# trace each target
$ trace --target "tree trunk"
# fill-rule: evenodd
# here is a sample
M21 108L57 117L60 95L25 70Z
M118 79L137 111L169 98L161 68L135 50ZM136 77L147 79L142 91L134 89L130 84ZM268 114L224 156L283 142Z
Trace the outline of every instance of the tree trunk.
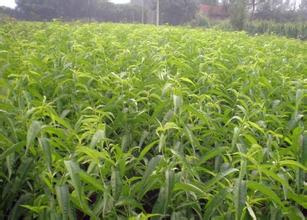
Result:
M142 12L141 19L141 23L144 24L144 0L142 0Z
M252 0L252 9L251 20L255 19L254 18L254 16L255 10L256 0Z
M156 11L156 25L159 26L160 22L160 0L157 0Z
M90 1L92 0L88 0L88 2L86 3L88 3L87 7L88 21L89 23L91 20L90 8L91 2Z

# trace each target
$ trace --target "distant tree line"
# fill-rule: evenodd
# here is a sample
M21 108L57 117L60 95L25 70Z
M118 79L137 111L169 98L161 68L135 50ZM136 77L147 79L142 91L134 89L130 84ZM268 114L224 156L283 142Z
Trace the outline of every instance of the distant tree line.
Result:
M213 5L221 5L225 7L230 16L230 21L235 29L242 30L247 21L260 20L272 21L281 23L286 22L301 22L307 20L307 0L220 0L199 0L202 4Z
M0 7L0 18L5 17L16 17L16 11L10 8L6 7Z
M153 23L166 24L176 25L189 23L191 21L197 19L197 13L201 4L223 7L229 16L230 22L235 29L242 30L248 21L257 20L268 20L276 22L295 22L307 20L307 0L131 0L131 4L116 4L112 3L107 0L16 0L17 7L13 10L8 8L0 7L0 15L3 14L20 19L25 20L48 21L54 19L60 19L65 21L78 20L113 22L146 23Z
M131 4L137 6L143 7L144 19L145 23L153 23L156 18L157 14L157 10L158 10L159 22L161 25L166 23L176 25L183 24L188 22L195 18L195 15L198 9L199 4L198 0L131 0ZM157 2L159 5L159 10L157 7Z
M18 19L38 21L48 21L54 19L61 19L66 21L77 20L86 20L112 22L147 23L154 23L155 19L157 1L159 1L160 5L159 15L161 25L166 23L176 25L186 23L193 19L198 8L198 0L137 0L132 0L130 4L116 4L112 3L107 0L16 0L17 7L14 10L1 7L0 14L1 12Z
M247 3L247 8L249 12L251 19L272 20L278 22L293 22L298 21L307 20L307 0L300 0L302 1L296 0L249 0Z
M104 0L16 0L17 6L15 10L15 17L19 19L30 20L46 20L59 19L68 20L84 19L101 21L124 22L135 22L140 20L141 13L140 7L134 7L129 4L121 5L117 5Z

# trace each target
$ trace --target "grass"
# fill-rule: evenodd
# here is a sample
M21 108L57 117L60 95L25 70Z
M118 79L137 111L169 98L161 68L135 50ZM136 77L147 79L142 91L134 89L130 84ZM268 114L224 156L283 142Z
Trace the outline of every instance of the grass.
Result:
M306 100L307 44L299 41L271 36L250 37L244 33L180 28L113 24L83 24L4 22L0 24L0 185L0 219L7 219L170 219L304 219L307 207L306 182L307 160L307 135L305 129Z

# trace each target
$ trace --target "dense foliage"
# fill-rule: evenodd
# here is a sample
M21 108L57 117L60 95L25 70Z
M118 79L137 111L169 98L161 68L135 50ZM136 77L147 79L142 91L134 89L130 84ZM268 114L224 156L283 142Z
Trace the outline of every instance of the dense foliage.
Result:
M8 17L12 17L11 18L15 16L15 10L5 7L1 7L0 5L0 19L4 19Z
M264 34L262 33L274 34L282 36L285 36L293 38L298 38L303 40L307 40L307 22L287 23L279 23L267 21L255 21L251 22L247 22L244 28L247 32L254 34Z
M278 23L273 21L257 20L252 21L247 21L243 26L243 30L252 35L259 34L270 34L289 37L290 38L295 38L303 40L307 40L307 22L298 22ZM218 29L226 31L233 31L235 30L232 26L229 20L212 20L207 17L199 15L194 21L190 23L193 26L198 26L208 28Z
M306 109L304 102L306 98L307 44L303 42L270 36L250 37L243 33L232 33L181 28L129 25L95 24L27 23L16 22L0 24L0 195L0 218L81 219L89 216L93 219L142 219L166 216L174 219L304 219L307 207L306 182L307 160L307 140L303 119Z
M15 10L15 17L22 20L47 21L54 19L73 20L82 20L87 19L99 21L126 22L140 22L141 18L141 8L134 5L126 4L120 4L118 5L107 1L99 0L54 0L16 0L17 6Z
M268 0L249 0L248 8L251 13L252 18L259 19L268 20L272 20L276 22L291 22L306 21L307 19L307 0L291 1L276 0L272 1Z
M161 24L166 24L164 23L176 25L184 24L187 22L191 21L195 16L195 14L198 9L198 5L196 0L160 0L160 10ZM155 7L154 10L156 10Z
M66 21L77 20L89 20L109 22L150 23L154 23L155 21L157 0L132 0L130 4L117 4L104 0L43 0L16 0L17 6L15 10L6 9L7 14L21 20L44 21L50 21L53 19L61 19ZM198 8L197 0L164 0L160 2L160 23L163 24L167 23L175 25L186 23L193 19ZM12 11L15 13L7 13Z

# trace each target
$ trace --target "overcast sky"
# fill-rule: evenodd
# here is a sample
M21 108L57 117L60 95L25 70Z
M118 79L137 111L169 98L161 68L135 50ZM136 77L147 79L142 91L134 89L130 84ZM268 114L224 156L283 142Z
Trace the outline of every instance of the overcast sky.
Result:
M16 6L15 1L16 0L0 0L0 6L6 6L12 8L14 8ZM118 3L127 3L131 0L110 0L111 2Z

